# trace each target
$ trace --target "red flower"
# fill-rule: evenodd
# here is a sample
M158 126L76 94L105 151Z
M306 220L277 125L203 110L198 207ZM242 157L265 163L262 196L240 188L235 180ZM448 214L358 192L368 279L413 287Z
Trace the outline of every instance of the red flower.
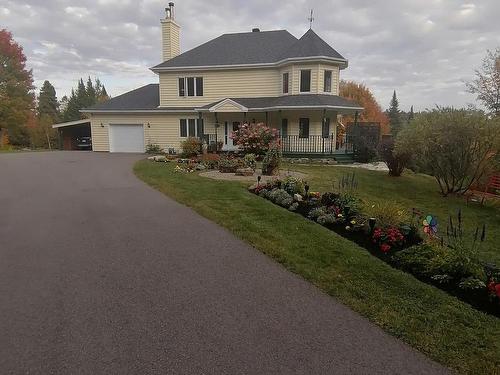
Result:
M495 281L491 280L488 284L488 291L493 295L495 295L500 298L500 283L496 283Z
M384 243L380 245L380 248L383 253L387 253L391 248L392 247L388 244Z

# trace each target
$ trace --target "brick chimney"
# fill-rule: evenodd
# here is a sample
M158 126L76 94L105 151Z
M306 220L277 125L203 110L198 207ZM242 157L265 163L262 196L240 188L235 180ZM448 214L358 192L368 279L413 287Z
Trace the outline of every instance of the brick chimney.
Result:
M165 18L161 20L162 32L162 53L163 61L169 60L175 57L180 54L180 26L175 22L174 17L174 3L170 2L165 10Z

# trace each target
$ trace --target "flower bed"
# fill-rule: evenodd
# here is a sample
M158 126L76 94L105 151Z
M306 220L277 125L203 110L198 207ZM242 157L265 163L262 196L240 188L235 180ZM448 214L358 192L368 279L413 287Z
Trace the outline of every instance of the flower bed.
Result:
M495 265L483 263L477 256L477 251L485 235L485 227L479 228L470 236L463 233L461 212L455 221L450 216L445 235L438 237L437 232L437 219L429 215L424 217L417 209L409 213L392 203L369 205L356 197L357 183L354 174L344 176L335 188L336 192L312 192L307 184L299 178L289 177L283 180L275 179L266 183L258 183L250 187L249 191L284 208L297 213L323 226L356 243L392 266L410 273L422 281L433 285L457 297L478 309L495 315L500 316L500 271Z

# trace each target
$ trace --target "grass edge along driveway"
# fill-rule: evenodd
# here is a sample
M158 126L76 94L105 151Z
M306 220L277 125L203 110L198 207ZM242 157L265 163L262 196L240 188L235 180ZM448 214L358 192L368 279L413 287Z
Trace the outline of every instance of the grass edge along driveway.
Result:
M238 237L279 262L289 270L301 276L354 310L366 317L392 335L401 339L443 365L465 374L500 374L500 319L485 314L433 287L420 282L410 275L392 268L355 244L324 228L246 191L245 185L237 182L217 181L201 177L195 173L187 174L174 172L175 163L152 163L144 160L136 163L134 171L137 176L151 186L231 231Z

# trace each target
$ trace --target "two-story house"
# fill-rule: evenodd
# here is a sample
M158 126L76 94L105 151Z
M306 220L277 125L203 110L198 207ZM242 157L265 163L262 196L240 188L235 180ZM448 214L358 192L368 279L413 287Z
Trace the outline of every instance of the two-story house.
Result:
M180 25L175 21L173 3L170 3L161 22L163 62L150 69L159 76L159 83L144 86L82 111L90 117L93 151L128 152L143 152L148 144L158 144L163 148L178 151L182 140L190 136L199 137L209 143L222 142L224 151L234 149L231 133L243 122L262 122L279 129L284 153L332 153L345 151L343 143L337 136L338 115L353 114L362 110L360 106L339 96L339 73L348 66L347 60L323 40L310 28L299 40L286 30L264 31L254 28L251 32L226 34L180 54Z

